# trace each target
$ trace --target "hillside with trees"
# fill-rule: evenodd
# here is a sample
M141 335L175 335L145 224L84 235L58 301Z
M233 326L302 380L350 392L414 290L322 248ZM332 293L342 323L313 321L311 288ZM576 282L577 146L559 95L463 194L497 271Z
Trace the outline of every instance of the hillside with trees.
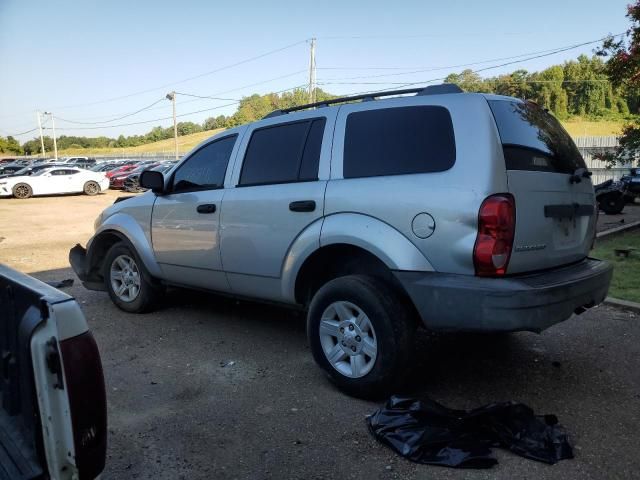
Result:
M485 78L469 69L457 74L453 73L446 77L445 82L459 84L465 91L502 94L532 100L548 109L561 120L586 119L593 121L632 121L640 114L640 89L635 85L611 81L607 65L600 57L581 55L575 60L552 66L542 71L529 73L525 70L517 70L509 74ZM177 126L179 137L221 128L229 128L259 119L274 110L308 103L308 93L303 88L290 92L261 95L255 94L241 99L236 112L230 116L221 115L208 118L201 124L190 122L179 122ZM61 136L57 138L58 150L69 150L105 148L129 148L173 138L173 128L156 126L144 135L121 136L117 138L99 137ZM6 138L0 137L0 153L19 154L39 154L41 140L37 137L21 145L11 137ZM315 95L319 101L336 97L318 88ZM53 144L51 137L45 137L45 149L52 152Z

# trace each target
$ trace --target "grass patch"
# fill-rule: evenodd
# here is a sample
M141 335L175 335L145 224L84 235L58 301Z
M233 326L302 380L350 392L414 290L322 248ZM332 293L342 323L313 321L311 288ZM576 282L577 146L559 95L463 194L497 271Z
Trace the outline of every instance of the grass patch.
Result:
M609 292L609 295L616 298L640 303L640 231L636 230L635 231L620 235L607 240L598 241L590 256L611 262L614 266L613 278ZM628 258L620 257L616 257L614 251L617 248L635 248Z
M621 120L600 120L596 121L583 119L578 117L575 117L561 122L564 127L572 137L585 136L615 136L620 135L625 124L629 123L629 121Z
M174 138L137 146L136 147L114 148L80 148L59 150L58 156L67 156L78 155L87 156L111 154L115 154L125 158L129 155L144 153L155 153L164 154L170 157L174 152ZM180 154L184 154L203 141L213 136L224 129L216 129L178 137L178 149Z

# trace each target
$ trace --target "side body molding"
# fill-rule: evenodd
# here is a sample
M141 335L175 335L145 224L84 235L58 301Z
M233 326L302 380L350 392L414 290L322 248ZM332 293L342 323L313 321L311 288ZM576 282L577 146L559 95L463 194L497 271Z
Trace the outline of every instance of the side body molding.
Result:
M282 292L283 300L295 303L295 288L296 278L301 267L309 256L319 248L336 244L346 244L359 247L373 254L386 264L389 269L396 270L430 272L434 271L433 267L417 247L398 231L389 225L377 219L366 215L351 213L340 213L330 215L309 225L294 241L283 264L282 277Z
M122 213L116 213L105 220L95 233L87 247L87 258L91 258L92 254L92 247L96 239L99 238L101 233L109 231L118 234L132 244L149 273L153 276L158 278L162 278L162 273L154 255L149 231L145 232L138 221L128 214Z

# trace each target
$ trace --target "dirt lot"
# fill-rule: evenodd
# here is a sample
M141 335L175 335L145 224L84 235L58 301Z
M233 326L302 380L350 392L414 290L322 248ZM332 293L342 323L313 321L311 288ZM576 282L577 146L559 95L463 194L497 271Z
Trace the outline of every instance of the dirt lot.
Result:
M290 310L223 299L213 295L175 291L168 296L165 307L152 315L129 315L115 309L105 293L87 291L77 283L70 291L80 302L101 349L109 399L109 457L103 479L368 478L390 479L465 478L557 478L572 479L637 478L640 467L640 374L640 320L635 315L602 306L552 328L541 335L522 333L505 336L453 336L433 338L420 334L408 393L427 395L451 407L469 408L493 401L514 400L525 402L541 413L556 413L573 437L576 458L550 467L497 450L499 465L488 471L463 471L411 464L371 440L363 419L377 407L375 403L350 399L334 389L314 365L306 345L303 317ZM45 280L74 278L66 260L69 247L90 237L95 216L118 195L110 193L93 198L83 196L30 199L26 201L0 200L0 261Z

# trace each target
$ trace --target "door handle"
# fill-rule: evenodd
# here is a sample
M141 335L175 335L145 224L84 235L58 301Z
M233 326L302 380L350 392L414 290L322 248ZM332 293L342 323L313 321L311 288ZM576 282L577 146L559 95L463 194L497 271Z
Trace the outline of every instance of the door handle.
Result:
M203 204L197 206L197 211L198 213L207 214L216 212L216 205L214 204Z
M302 201L294 201L289 204L289 209L294 212L311 212L315 210L316 206L316 202L312 200L306 200Z

